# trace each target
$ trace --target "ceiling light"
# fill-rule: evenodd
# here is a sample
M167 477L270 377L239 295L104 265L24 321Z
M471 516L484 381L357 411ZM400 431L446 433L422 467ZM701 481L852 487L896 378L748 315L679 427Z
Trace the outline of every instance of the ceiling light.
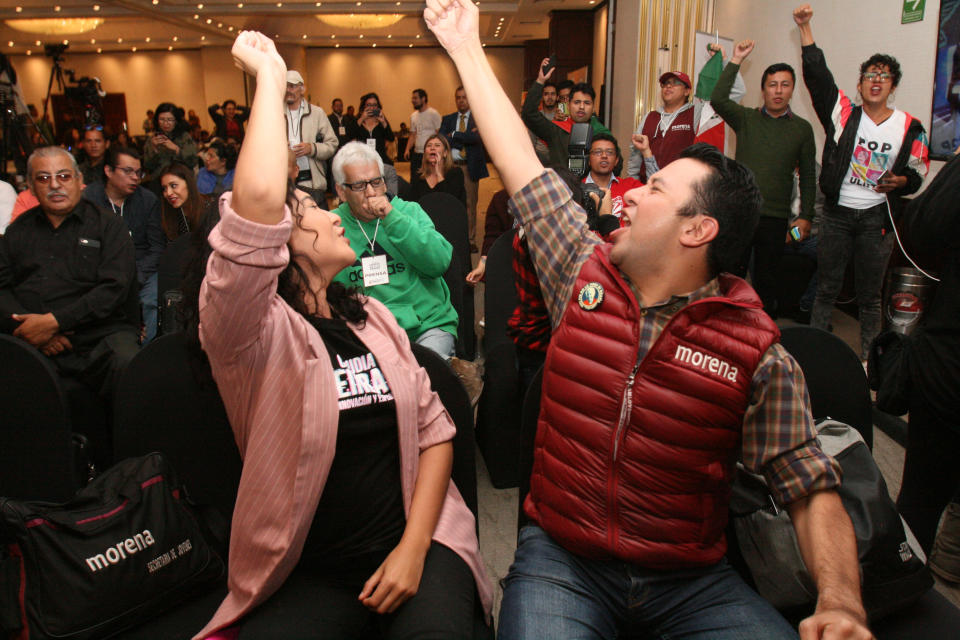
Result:
M303 34L302 37L302 39L307 39L307 34Z
M336 45L335 43L335 48L340 48L340 44L338 42Z
M118 43L122 43L123 42L123 38L121 37L120 36L117 40Z
M228 27L228 31L232 32L234 29L234 27L232 25Z
M54 11L56 12L60 12L61 10L61 6L58 5L54 7Z
M152 0L152 4L154 5L158 5L159 4L159 0Z
M242 9L244 5L242 2L237 4L237 8L238 8Z
M420 39L421 35L419 34L418 33L415 37L418 39Z
M205 35L203 36L201 36L201 41L205 41L206 38Z
M102 48L97 48L97 52L98 54L102 52Z
M173 50L173 46L171 45L169 46L168 47L168 51L172 51Z
M136 52L137 51L137 47L135 46L133 46L131 50L132 52Z
M395 24L402 20L403 16L395 14L324 14L316 15L317 19L326 24L338 28L359 29L373 29L386 28Z
M210 24L212 23L212 19L211 18L207 18L206 20L206 24Z
M101 8L100 5L96 4L94 5L93 6L93 10L96 11L100 11Z
M202 10L204 7L205 6L201 3L200 2L197 6L198 11L199 10Z
M93 37L90 41L91 44L96 44L96 39L94 38ZM38 47L39 45L39 40L38 42Z
M374 48L376 48L377 44L375 43L373 43L372 46Z
M8 43L8 47L13 47L15 43L13 41L9 41Z
M408 47L411 48L415 45L412 44L409 44Z
M173 36L172 40L173 42L177 42L179 38L178 36Z
M322 6L322 2L317 2L316 1L315 6L318 7Z
M41 44L42 44L40 40L38 40L34 42L36 46L41 46Z
M26 52L27 57L32 55L32 51L28 49Z
M392 35L388 34L387 37L389 39L393 38L392 37Z
M16 6L15 9L16 12L18 13L22 12L22 7L20 6Z
M223 24L222 22L218 22L217 25L218 28L223 28Z
M360 38L358 39L363 39L364 37L363 33L362 35L361 33L358 37Z
M279 8L283 6L283 3L281 2L277 2L276 5Z
M194 14L193 18L196 20L200 18L199 14Z
M69 40L67 39L65 39L61 42L65 45L69 45Z
M13 19L4 21L8 27L21 31L51 35L74 34L86 33L95 29L105 21L101 18L48 18L46 19Z

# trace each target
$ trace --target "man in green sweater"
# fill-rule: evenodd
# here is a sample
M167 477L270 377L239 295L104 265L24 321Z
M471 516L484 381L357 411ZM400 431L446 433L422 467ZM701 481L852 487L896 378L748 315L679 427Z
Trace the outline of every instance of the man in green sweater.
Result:
M385 304L412 341L428 347L447 359L454 355L458 316L452 305L448 288L442 278L452 259L452 246L435 228L431 220L418 204L405 201L386 192L381 158L371 146L357 142L345 144L333 159L332 170L338 195L342 203L334 212L339 216L347 238L357 255L357 261L336 276L335 280L349 287L357 287L365 294Z
M768 314L776 318L776 274L785 243L793 240L787 231L790 216L794 173L798 172L801 203L800 216L794 223L798 241L808 237L814 213L813 209L816 192L814 133L809 122L793 113L789 105L795 85L795 73L789 65L782 63L772 65L765 70L762 77L763 106L757 110L740 106L730 99L729 94L741 64L754 48L753 40L745 40L736 44L730 63L726 65L711 95L711 103L714 109L737 134L736 160L753 170L764 201L758 226L751 246L744 255L738 275L744 276L752 250L754 259L753 284Z
M594 135L601 133L611 134L610 130L601 123L594 115L595 90L586 83L577 83L571 88L568 104L570 118L563 121L550 120L538 109L543 93L544 85L556 69L555 67L544 73L543 69L548 59L544 59L539 71L537 80L531 85L521 109L521 117L526 127L534 134L546 143L551 165L567 167L568 161L568 148L572 124L590 122Z

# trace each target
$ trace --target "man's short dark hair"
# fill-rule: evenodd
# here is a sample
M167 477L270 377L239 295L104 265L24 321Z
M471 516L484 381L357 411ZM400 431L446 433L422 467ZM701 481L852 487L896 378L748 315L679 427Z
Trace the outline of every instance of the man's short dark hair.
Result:
M796 84L796 77L794 69L789 64L780 62L773 64L766 68L762 75L761 83L761 87L765 86L766 81L769 76L779 72L787 72L791 75L793 83Z
M875 65L887 67L892 77L892 86L897 87L902 77L901 67L898 61L893 57L887 54L875 53L860 65L860 76L862 81L863 74L871 67Z
M559 93L557 90L557 84L550 80L546 80L543 86L544 90L548 87L553 87L555 91Z
M568 79L567 80L563 80L556 84L557 88L558 94L565 89L572 89L575 83Z
M419 96L421 100L425 101L429 100L426 92L422 88L418 88L413 91L413 93L418 95Z
M689 202L680 209L680 215L691 216L701 213L716 219L719 232L707 248L708 265L712 275L727 271L733 271L752 240L760 217L762 198L752 172L749 168L727 157L713 146L705 143L697 143L683 150L679 157L692 159L702 163L711 169L711 173L693 187L693 194Z
M465 90L463 86L464 85L460 85L455 89L455 93L462 90L465 91Z
M238 153L235 147L224 142L218 140L209 144L208 150L213 150L217 155L217 157L225 161L226 168L228 171L234 169L237 163Z
M570 94L571 98L577 93L582 93L590 96L591 100L592 101L596 99L596 95L595 91L591 85L587 83L577 83L572 86Z
M88 133L99 133L102 138L106 141L106 136L104 131L102 127L86 127L83 132L83 139L85 139Z
M332 105L339 101L342 105L342 99L340 98L334 98L331 103L331 105Z
M106 154L105 165L115 168L119 160L119 155L126 155L136 160L141 161L142 159L140 153L135 149L117 144L110 146Z
M237 104L235 100L231 99L226 99L222 104L222 109L226 109L227 106L231 104L236 108Z

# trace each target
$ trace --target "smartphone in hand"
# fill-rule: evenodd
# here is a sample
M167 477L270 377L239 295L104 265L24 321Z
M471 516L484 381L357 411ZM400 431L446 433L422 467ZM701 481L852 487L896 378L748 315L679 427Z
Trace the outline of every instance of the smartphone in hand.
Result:
M551 54L547 62L542 66L541 71L543 75L547 75L552 69L556 67L556 54Z

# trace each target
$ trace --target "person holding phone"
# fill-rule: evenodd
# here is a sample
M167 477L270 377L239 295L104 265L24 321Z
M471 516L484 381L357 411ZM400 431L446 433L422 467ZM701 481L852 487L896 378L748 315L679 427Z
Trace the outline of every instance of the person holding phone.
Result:
M374 148L380 156L384 164L393 166L393 162L387 154L386 142L394 142L395 136L389 123L383 112L379 96L373 91L360 97L360 113L354 130L351 139L368 145Z
M198 165L198 151L195 142L189 133L189 126L184 117L183 109L169 102L163 102L156 108L154 118L154 128L152 134L147 136L144 148L144 169L146 173L143 182L145 183L159 177L157 173L160 169L177 160L194 170Z
M917 192L929 168L929 148L922 123L908 113L887 105L902 76L900 65L892 56L876 53L861 64L857 88L862 104L857 104L838 87L826 63L823 51L815 44L810 23L814 12L808 3L794 9L793 18L800 31L804 80L825 133L820 186L826 198L818 242L818 287L811 317L812 326L823 329L830 327L834 303L842 285L848 261L853 260L861 333L861 356L865 361L873 340L881 330L881 287L893 241L882 233L902 205L902 197Z

